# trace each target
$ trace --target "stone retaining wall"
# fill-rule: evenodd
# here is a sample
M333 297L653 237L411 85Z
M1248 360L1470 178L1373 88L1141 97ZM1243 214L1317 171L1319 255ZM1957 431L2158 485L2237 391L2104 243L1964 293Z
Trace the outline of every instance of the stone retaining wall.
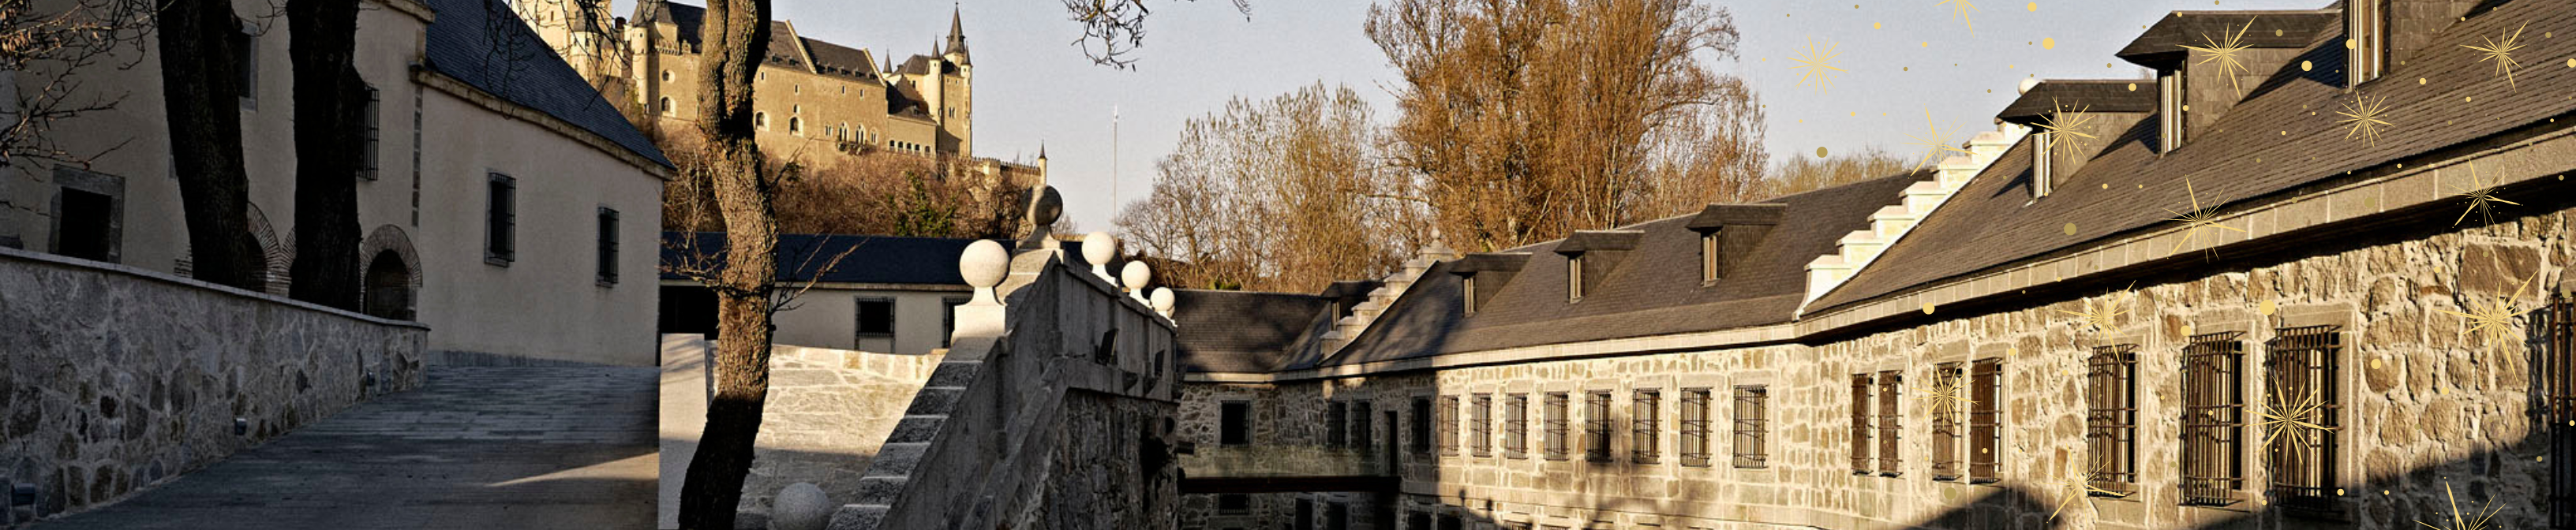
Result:
M780 345L772 348L769 390L752 468L746 476L738 523L766 522L774 498L783 487L800 482L816 484L836 503L857 499L859 479L946 352L942 350L925 355L901 355Z
M0 412L0 483L35 485L35 502L0 508L0 525L14 525L100 507L373 397L421 385L421 354L427 328L416 323L385 320L118 265L0 249Z

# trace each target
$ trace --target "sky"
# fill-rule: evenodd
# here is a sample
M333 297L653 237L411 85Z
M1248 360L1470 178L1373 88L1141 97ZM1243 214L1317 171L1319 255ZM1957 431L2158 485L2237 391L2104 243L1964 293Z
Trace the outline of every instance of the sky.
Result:
M807 37L868 49L899 63L945 37L952 8L961 14L975 69L975 155L1030 162L1043 144L1049 155L1051 182L1064 196L1066 213L1082 231L1111 230L1115 207L1149 192L1155 162L1172 149L1186 120L1218 111L1231 98L1265 99L1314 83L1350 86L1372 102L1382 123L1393 120L1393 93L1400 79L1362 31L1371 0L1253 0L1248 17L1226 0L1148 0L1153 12L1134 70L1096 66L1073 43L1082 29L1067 19L1060 2L1048 0L879 1L875 0L775 0L776 15ZM1742 36L1738 58L1704 57L1715 71L1746 78L1766 106L1769 119L1766 148L1775 163L1792 157L1879 147L1903 156L1921 156L1920 148L1904 145L1934 126L1956 143L1993 126L1992 116L2010 102L2025 78L2138 78L2143 70L2111 55L2166 12L2183 10L2314 9L2332 0L1955 0L1698 0L1730 11ZM1830 86L1802 82L1794 60L1811 44L1838 53ZM1953 8L1962 1L1975 5L1964 20ZM632 0L621 0L616 13L632 11Z

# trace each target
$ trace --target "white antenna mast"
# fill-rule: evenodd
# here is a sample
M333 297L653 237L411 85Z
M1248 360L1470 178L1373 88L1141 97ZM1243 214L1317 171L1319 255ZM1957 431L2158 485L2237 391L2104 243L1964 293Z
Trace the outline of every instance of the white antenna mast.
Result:
M1117 105L1113 104L1113 167L1112 176L1113 200L1110 208L1113 215L1120 206L1119 183L1118 136L1120 113Z

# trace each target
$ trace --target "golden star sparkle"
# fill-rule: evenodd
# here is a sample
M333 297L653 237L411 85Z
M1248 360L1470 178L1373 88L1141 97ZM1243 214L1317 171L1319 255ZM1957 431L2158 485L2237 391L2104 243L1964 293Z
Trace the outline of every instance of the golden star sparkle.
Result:
M2523 313L2515 308L2516 302L2537 275L2528 278L2510 295L2487 298L2470 298L2465 303L2467 312L2444 310L2437 311L2464 318L2461 335L2480 334L2491 343L2498 343L2514 339L2512 325Z
M2067 505L2078 499L2098 495L2114 498L2125 498L2128 494L2109 490L2097 487L2092 484L2092 478L2106 472L2106 469L2097 464L2088 467L2088 472L2064 482L2043 482L2058 492L2058 505L2049 516L2051 520L2056 519Z
M2497 74L2504 76L2511 87L2518 89L2514 84L2513 71L2520 66L2512 57L2512 53L2523 46L2516 42L2528 24L2509 33L2500 35L2501 39L2485 39L2486 46L2461 45L2463 47L2482 52L2480 62L2494 61Z
M2166 210L2176 216L2167 220L2186 223L2185 235L2173 248L2177 251L2186 245L2202 230L2211 228L2231 230L2241 233L2247 233L2243 229L2227 226L2219 222L2216 205L2204 207L2198 202L2193 184L2187 179L2186 184L2187 193L2190 197L2190 209L2186 211Z
M1838 45L1828 41L1820 46L1816 40L1809 36L1805 48L1799 56L1790 59L1801 64L1790 68L1794 70L1802 70L1797 86L1804 86L1812 82L1816 84L1820 94L1829 92L1833 76L1846 70L1834 66L1840 54L1836 49Z
M1955 152L1961 154L1972 154L1967 150L1949 141L1950 135L1942 132L1932 120L1927 108L1925 112L1929 132L1925 135L1905 134L1914 141L1905 144L1925 147L1924 155L1913 169L1919 170L1926 164L1932 162L1944 152Z
M2258 424L2265 432L2264 446L2275 452L2282 451L2283 447L2272 447L2281 442L2289 442L2284 444L2289 451L2304 459L2309 447L2300 441L2310 436L2333 431L2338 429L2317 422L2324 414L2323 400L2314 390L2297 399L2289 399L2282 396L2276 391L2267 392L2265 405L2259 413L2260 420Z
M2467 200L2469 204L2462 216L2455 220L2455 226L2465 221L2466 216L2477 214L2483 217L2487 223L2492 223L2492 213L2493 205L2498 203L2519 206L2521 204L2497 197L2497 186L2485 183L2477 165L2470 163L2471 180L2468 184L2455 188L2455 192L2462 198Z
M2250 17L2246 24L2222 42L2211 36L2203 35L2205 46L2197 46L2183 45L2186 49L2199 52L2203 55L2201 65L2217 60L2222 71L2222 75L2230 80L2232 86L2242 95L2240 76L2246 69L2238 53L2250 48L2243 44L2242 38L2252 24Z
M2451 486L2446 479L2445 484L2445 492L2450 504L2451 512L2449 519L2443 527L2417 520L2418 524L2433 530L2489 530L2489 525L2501 507L2491 502L2486 503L2482 512L2464 512L2460 510L2456 495Z
M2086 325L2090 326L2096 331L2107 331L2116 328L2116 319L2130 310L2124 306L2134 299L2134 292L2124 288L2117 296L2118 300L2105 299L2098 306L2090 297L2084 300L2084 311L2080 312L2061 310L2054 311L2078 317Z
M1918 388L1916 399L1927 402L1931 415L1937 417L1960 409L1962 405L1970 405L1976 402L1965 397L1965 379L1956 368L1936 369L1933 383Z
M1973 22L1969 16L1970 12L1977 10L1973 3L1966 0L1941 0L1935 4L1936 6L1943 5L1951 5L1954 12L1973 32Z
M2347 139L2359 138L2371 145L2375 145L2381 129L2393 126L2382 117L2387 109L2385 95L2375 100L2365 95L2357 95L2354 100L2343 103L2343 110L2336 113L2347 118L2336 121L2348 127Z
M2093 118L2088 112L2089 105L2069 109L2052 101L2052 112L2044 116L2038 126L2049 139L2054 154L2071 158L2084 156L2089 153L2086 149L2097 136L2086 131Z

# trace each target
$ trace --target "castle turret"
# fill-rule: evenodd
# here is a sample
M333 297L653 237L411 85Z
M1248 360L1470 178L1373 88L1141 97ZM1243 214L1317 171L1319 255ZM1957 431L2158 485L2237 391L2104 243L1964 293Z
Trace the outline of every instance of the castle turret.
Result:
M949 61L962 66L971 66L971 61L965 37L962 31L962 19L958 11L952 10L952 18L951 29L946 41L946 48L942 55Z

